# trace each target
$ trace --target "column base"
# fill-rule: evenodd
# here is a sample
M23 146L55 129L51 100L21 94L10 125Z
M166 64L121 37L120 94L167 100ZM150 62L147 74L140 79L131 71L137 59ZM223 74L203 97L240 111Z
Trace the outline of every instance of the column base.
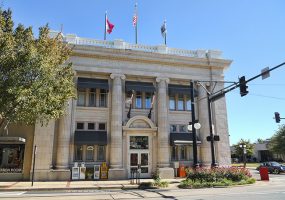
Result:
M108 174L108 179L112 180L116 180L125 179L127 178L127 174L125 169L121 168L115 168L113 169L109 169Z
M173 179L174 177L174 169L169 167L165 168L158 168L159 174L159 176L163 179Z
M67 181L71 179L71 173L70 169L56 169L54 170L50 170L49 175L48 173L49 177L49 180L52 181Z

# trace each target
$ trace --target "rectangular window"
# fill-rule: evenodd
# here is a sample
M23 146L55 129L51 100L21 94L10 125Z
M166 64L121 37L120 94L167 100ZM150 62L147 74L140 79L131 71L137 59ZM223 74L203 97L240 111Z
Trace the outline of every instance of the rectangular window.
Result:
M186 160L186 146L180 146L180 160Z
M191 111L191 101L189 96L186 96L186 109L187 111Z
M151 108L152 94L147 92L145 94L145 107L146 109L150 109Z
M176 109L175 102L175 96L169 96L169 109L171 110L175 110Z
M103 89L100 89L100 94L99 103L99 107L107 107L107 90Z
M94 159L94 147L92 146L87 146L86 151L86 161L93 161Z
M177 132L177 128L176 125L170 125L170 132Z
M138 108L142 108L142 93L138 91L136 93L135 107Z
M75 146L75 156L74 160L77 161L82 161L83 159L83 146L81 145L77 146Z
M96 89L90 89L89 96L89 102L88 106L91 107L95 107L96 105Z
M98 130L102 130L102 131L106 130L106 124L104 123L99 123Z
M105 161L105 146L101 145L98 146L97 156L97 160L100 161Z
M181 110L179 111L184 110L184 100L183 95L179 95L178 98L178 105L177 103L178 107L178 110Z
M179 132L186 133L184 132L189 132L187 130L187 126L185 125L179 125Z
M7 172L8 173L22 173L23 168L24 154L25 145L21 144L0 144L0 174L1 172L3 173Z
M88 130L95 130L95 123L88 123Z
M171 160L175 161L178 160L178 146L172 146L171 153Z
M79 89L78 92L77 101L77 105L80 106L85 106L85 99L86 93L85 89Z
M148 136L130 136L130 149L148 149Z
M77 124L76 129L79 130L84 130L84 123L82 122L77 122Z

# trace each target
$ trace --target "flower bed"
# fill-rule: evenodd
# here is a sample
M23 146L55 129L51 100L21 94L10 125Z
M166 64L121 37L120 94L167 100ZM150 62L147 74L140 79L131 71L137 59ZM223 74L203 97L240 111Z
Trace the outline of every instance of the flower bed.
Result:
M243 168L231 167L229 168L198 168L194 169L190 168L186 169L187 176L186 180L182 181L179 187L184 188L197 188L221 186L227 186L236 185L251 184L255 182L255 180L251 175L248 169Z

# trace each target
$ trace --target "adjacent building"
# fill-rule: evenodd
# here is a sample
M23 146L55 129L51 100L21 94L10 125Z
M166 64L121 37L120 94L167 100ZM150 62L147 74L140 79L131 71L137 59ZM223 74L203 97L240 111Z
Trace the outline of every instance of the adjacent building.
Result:
M206 139L210 132L209 127L207 96L205 89L212 91L223 89L224 71L230 66L231 60L223 59L220 51L208 50L186 50L171 48L164 45L152 46L137 44L130 44L121 40L105 41L82 38L70 34L63 37L66 42L73 47L73 54L68 62L72 62L75 73L75 81L77 88L77 99L70 99L65 115L45 126L38 124L29 127L16 125L9 125L8 133L0 136L0 180L29 180L31 176L34 154L35 156L35 180L69 180L71 176L71 168L77 163L84 163L87 169L92 169L94 165L106 162L109 168L108 179L125 179L130 177L132 169L141 168L141 177L146 178L151 177L152 173L159 172L163 178L170 178L174 176L174 162L187 166L192 166L193 160L192 133L186 128L191 119L191 104L194 103L196 116L202 127L197 131L198 155L198 162L205 166L211 166L211 151L210 144ZM213 102L212 109L214 135L219 135L220 141L214 143L216 160L221 166L226 166L231 164L226 104L225 97ZM195 84L195 101L191 102L190 98L190 80L201 81L200 85ZM51 36L59 34L51 31ZM37 146L36 154L32 153Z

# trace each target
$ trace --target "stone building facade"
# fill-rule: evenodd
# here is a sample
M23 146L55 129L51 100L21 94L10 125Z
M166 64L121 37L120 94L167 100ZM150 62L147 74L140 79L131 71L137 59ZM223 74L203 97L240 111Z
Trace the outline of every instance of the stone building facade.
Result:
M195 85L195 96L194 101L196 116L202 127L197 131L198 149L198 162L209 167L211 163L211 154L210 143L205 139L209 134L209 127L207 94L201 84L207 89L215 91L223 88L224 72L232 62L222 58L220 51L204 50L198 50L194 51L170 48L166 46L151 46L127 43L121 40L107 41L80 38L70 34L63 37L66 42L73 46L73 54L68 62L72 62L75 73L75 80L77 87L77 99L70 100L66 109L66 114L56 121L52 121L46 126L37 125L30 127L8 126L9 134L0 136L0 146L2 151L10 151L19 161L21 170L16 173L1 171L0 179L30 180L33 161L33 150L36 144L37 148L35 159L35 180L69 180L71 176L71 167L76 163L84 162L87 169L106 161L109 168L108 179L124 179L130 177L132 169L141 168L141 177L149 177L158 170L163 178L170 178L174 176L173 164L178 161L180 165L189 166L193 164L192 134L187 130L187 126L191 119L190 80L202 81L200 85ZM214 133L219 135L220 141L215 143L216 160L220 166L226 166L230 164L230 150L225 97L213 102L213 123ZM2 163L0 167L4 169L7 155L1 153ZM52 36L58 33L52 32ZM215 83L210 81L219 81ZM19 149L22 144L23 148Z

